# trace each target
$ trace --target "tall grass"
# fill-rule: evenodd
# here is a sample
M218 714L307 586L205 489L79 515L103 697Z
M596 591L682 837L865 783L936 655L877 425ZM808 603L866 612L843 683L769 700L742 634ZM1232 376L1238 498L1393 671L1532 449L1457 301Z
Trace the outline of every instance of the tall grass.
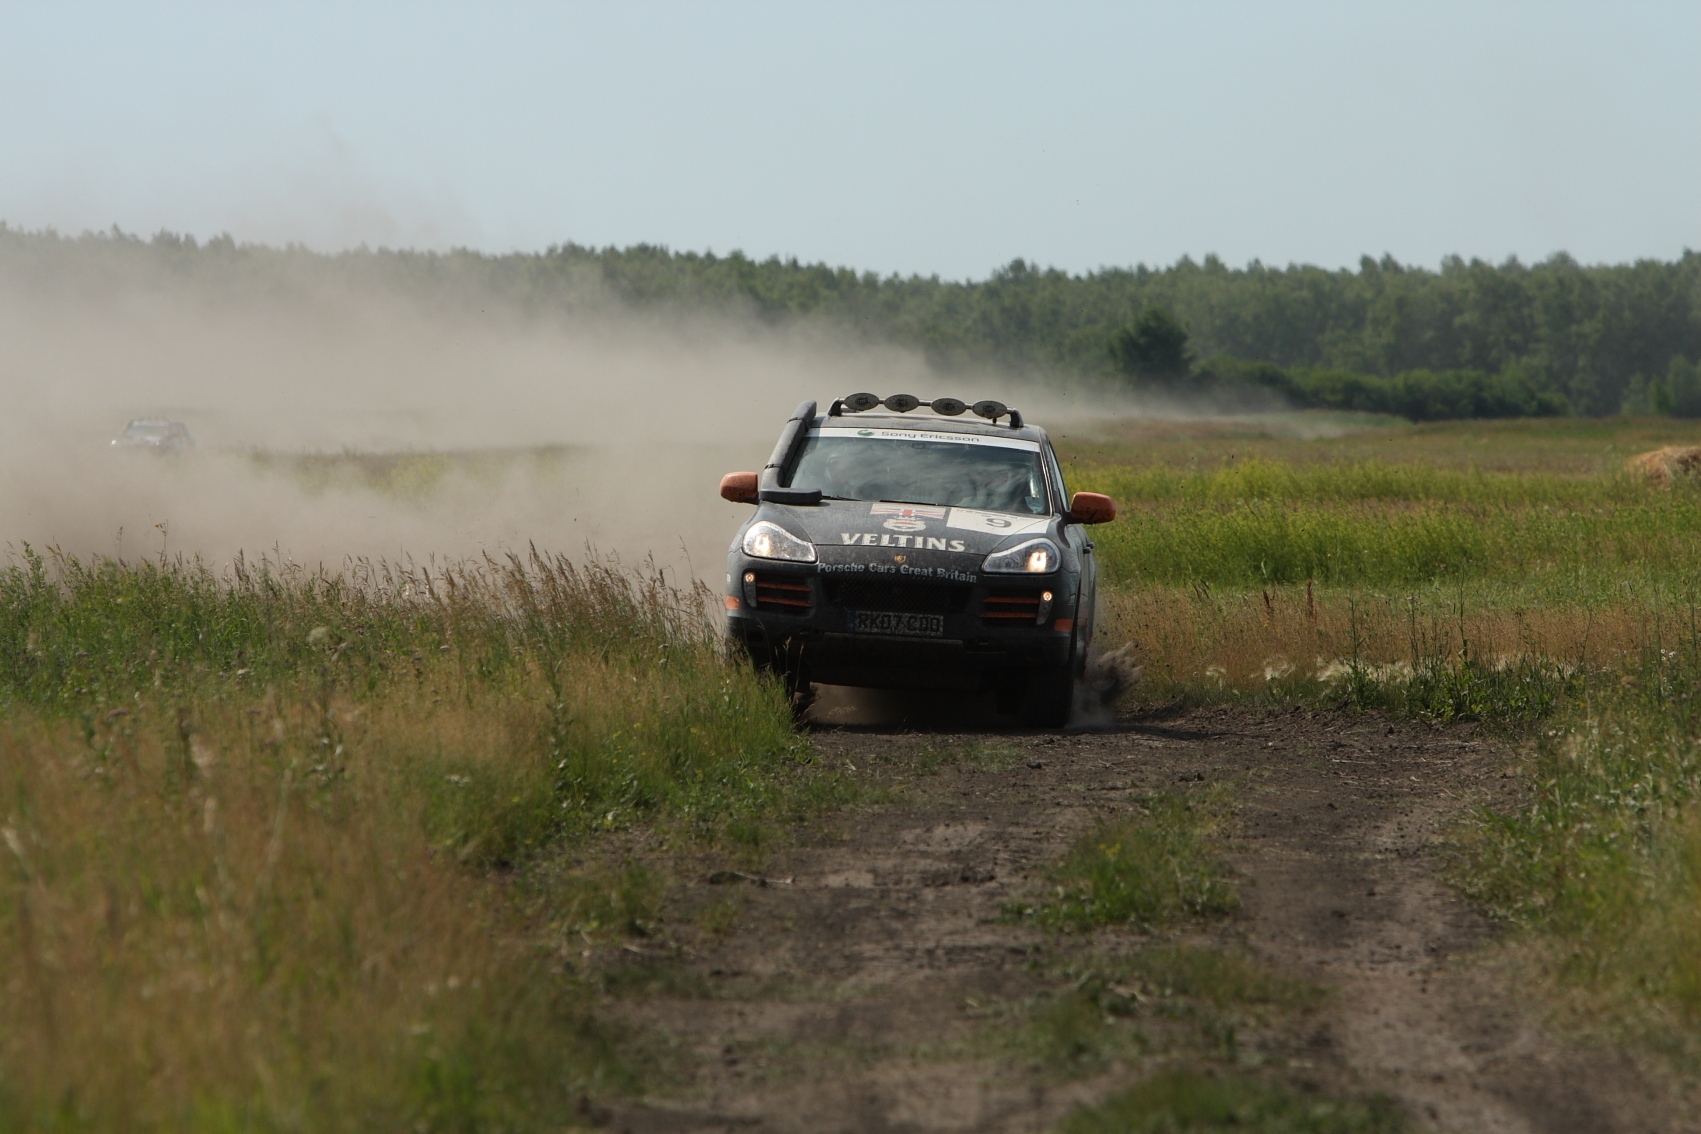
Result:
M1254 694L1340 701L1438 717L1535 718L1551 713L1586 671L1639 655L1694 589L1692 565L1701 559L1701 490L1688 484L1662 491L1614 469L1591 474L1525 468L1518 471L1370 461L1283 463L1259 459L1181 467L1143 462L1130 453L1121 464L1101 450L1076 479L1121 494L1122 515L1093 535L1108 593L1102 603L1100 640L1116 645L1133 640L1146 672L1147 695Z
M1438 502L1483 505L1579 505L1632 502L1646 498L1645 485L1627 475L1581 476L1532 471L1492 472L1477 468L1450 468L1424 462L1351 461L1342 463L1295 463L1253 458L1205 468L1182 468L1161 464L1132 465L1102 461L1072 467L1071 483L1110 494L1118 500L1216 505L1257 501L1334 504L1369 501Z
M642 932L661 879L618 866L576 869L596 832L642 828L652 838L751 840L835 790L810 770L781 689L721 657L697 591L672 588L659 575L532 557L428 569L359 564L338 575L238 562L222 577L196 564L88 562L32 554L0 576L0 1031L0 1129L270 1130L559 1128L584 1094L621 1089L635 1074L627 1050L596 1021L577 975L598 935Z
M1252 501L1214 507L1128 508L1123 517L1095 536L1106 578L1114 585L1196 583L1248 586L1306 582L1376 586L1464 580L1513 581L1535 577L1583 578L1604 590L1623 578L1658 579L1681 575L1701 552L1701 498L1678 494L1636 503L1579 508L1419 504L1370 502L1325 506Z
M351 751L332 776L320 764L314 715L284 711L269 720L232 707L198 720L186 760L173 722L136 714L102 728L89 743L70 722L12 721L0 732L1 838L0 898L0 1126L6 1129L305 1130L529 1128L570 1111L579 1092L612 1089L631 1074L536 930L517 921L495 893L420 837L418 806L399 772Z
M1525 771L1534 790L1527 803L1502 813L1482 812L1464 840L1456 877L1466 893L1505 920L1553 946L1542 953L1553 977L1579 991L1592 1021L1622 1024L1670 1049L1693 1072L1701 1063L1701 821L1701 623L1692 622L1609 681L1597 682L1554 726L1541 733Z
M1695 567L1701 560L1701 491L1691 484L1661 490L1620 473L1617 439L1628 430L1642 449L1666 442L1637 423L1622 428L1598 424L1416 430L1388 440L1405 461L1221 461L1167 468L1133 452L1097 451L1078 483L1119 494L1124 516L1094 536L1111 589L1102 602L1100 641L1136 643L1146 698L1250 696L1396 711L1442 720L1468 717L1501 721L1536 741L1522 766L1529 796L1517 807L1475 815L1460 848L1454 879L1468 896L1514 927L1559 989L1569 989L1592 1027L1614 1022L1677 1053L1692 1071L1701 1062L1701 621L1696 614ZM1547 462L1548 440L1562 442L1564 461ZM1485 459L1519 471L1484 471Z
M1132 641L1145 668L1141 691L1149 701L1191 696L1257 696L1350 703L1443 716L1540 717L1555 708L1584 674L1630 665L1686 615L1685 597L1660 589L1621 587L1615 601L1597 608L1535 596L1521 587L1479 585L1460 587L1418 587L1396 593L1306 586L1269 586L1248 591L1163 587L1108 593L1101 600L1100 640L1113 646ZM1455 704L1455 694L1500 698L1501 707Z
M1249 460L1229 467L1203 470L1097 465L1075 471L1079 485L1111 493L1123 507L1120 518L1094 535L1104 576L1115 586L1194 584L1244 586L1313 582L1333 585L1402 586L1428 582L1555 580L1568 588L1585 578L1598 590L1609 590L1626 575L1652 582L1682 577L1701 551L1701 492L1689 485L1663 492L1620 473L1584 477L1546 473L1500 473L1373 463L1294 465Z

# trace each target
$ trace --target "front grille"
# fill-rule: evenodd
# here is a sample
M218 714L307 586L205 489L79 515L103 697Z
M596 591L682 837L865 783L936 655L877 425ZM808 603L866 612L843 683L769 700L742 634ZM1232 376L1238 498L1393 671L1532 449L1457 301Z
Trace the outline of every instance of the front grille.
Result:
M755 604L759 609L771 609L799 613L807 612L813 606L809 583L800 579L774 576L757 573L754 580Z
M967 608L969 588L960 586L942 586L894 580L841 579L826 581L829 599L849 609L911 613L959 613Z
M1041 600L1041 593L1029 591L993 591L982 600L982 621L989 624L1012 624L1024 622L1030 624L1038 622Z

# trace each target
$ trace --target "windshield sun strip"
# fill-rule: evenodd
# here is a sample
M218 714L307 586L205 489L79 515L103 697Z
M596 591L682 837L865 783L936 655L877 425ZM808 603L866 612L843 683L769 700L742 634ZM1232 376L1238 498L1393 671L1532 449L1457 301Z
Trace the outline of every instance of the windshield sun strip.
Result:
M883 429L818 428L809 431L808 438L845 439L855 438L876 441L911 441L952 444L965 444L980 447L1017 449L1032 452L1039 452L1039 444L1029 439L996 437L979 434Z

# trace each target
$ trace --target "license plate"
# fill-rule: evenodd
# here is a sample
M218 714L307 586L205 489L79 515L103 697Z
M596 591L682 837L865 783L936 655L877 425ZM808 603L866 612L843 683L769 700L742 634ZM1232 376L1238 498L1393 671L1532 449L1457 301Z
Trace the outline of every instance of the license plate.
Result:
M849 611L851 628L854 632L900 636L929 637L941 637L944 633L944 615L938 614L868 611Z

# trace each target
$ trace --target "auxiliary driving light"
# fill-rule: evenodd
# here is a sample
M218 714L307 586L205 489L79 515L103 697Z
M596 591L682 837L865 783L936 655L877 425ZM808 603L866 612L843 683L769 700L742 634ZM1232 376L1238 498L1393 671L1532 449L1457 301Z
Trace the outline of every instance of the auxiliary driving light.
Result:
M995 423L1002 417L1009 416L1011 428L1021 428L1023 424L1021 415L1001 402L988 399L969 404L958 398L944 397L925 400L909 394L895 394L884 397L868 392L857 392L835 400L828 416L838 416L841 412L862 413L881 407L900 414L907 413L920 407L930 408L936 415L954 417L969 411L982 418Z

